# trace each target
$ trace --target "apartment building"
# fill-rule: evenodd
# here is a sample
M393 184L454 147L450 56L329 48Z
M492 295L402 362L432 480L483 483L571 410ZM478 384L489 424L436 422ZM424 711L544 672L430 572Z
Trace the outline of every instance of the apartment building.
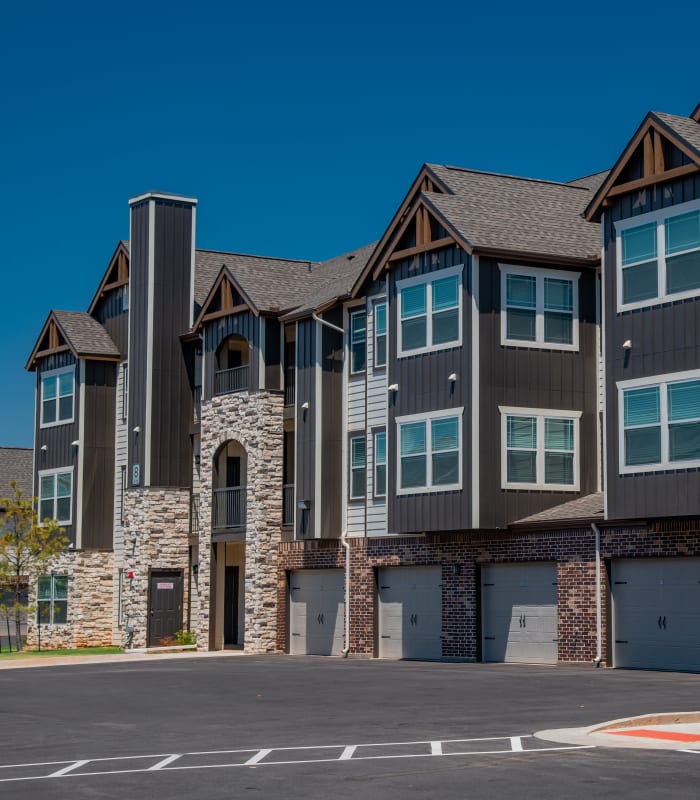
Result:
M195 631L199 647L403 658L532 662L592 661L618 666L700 669L700 642L694 642L700 586L698 479L700 396L696 333L700 230L700 115L685 118L649 113L612 170L562 183L428 164L421 168L381 240L320 264L197 249L195 199L150 192L130 200L130 240L118 244L87 313L51 311L27 366L37 372L36 483L41 515L59 518L73 545L52 571L68 595L66 619L48 619L41 643L160 645L181 628Z

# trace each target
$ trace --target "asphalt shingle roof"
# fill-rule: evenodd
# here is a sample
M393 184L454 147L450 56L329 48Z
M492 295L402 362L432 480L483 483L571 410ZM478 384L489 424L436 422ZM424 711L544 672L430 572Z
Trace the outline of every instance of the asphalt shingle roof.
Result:
M655 117L669 128L689 146L693 149L700 159L700 124L690 118L677 116L658 112L652 112L652 116Z
M103 326L86 312L76 312L55 310L54 314L58 323L65 334L71 347L79 357L98 356L119 358L120 352Z
M577 259L595 260L599 258L599 227L583 220L582 213L593 194L586 186L545 181L430 164L428 166L454 194L424 193L426 200L452 224L463 239L476 249L507 251L532 256L569 257Z
M511 524L513 525L526 524L530 525L538 523L550 523L585 520L602 520L604 515L604 492L598 492L575 499L538 513L529 516Z
M30 499L32 495L33 459L33 453L32 448L0 447L0 500L11 495L13 490L9 487L10 481L17 481L17 488L24 490L24 499ZM0 509L5 505L0 502Z

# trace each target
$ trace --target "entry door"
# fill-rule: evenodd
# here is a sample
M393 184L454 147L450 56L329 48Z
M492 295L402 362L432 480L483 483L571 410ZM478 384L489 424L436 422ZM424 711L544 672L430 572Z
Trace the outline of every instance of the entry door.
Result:
M619 667L700 671L700 559L686 558L636 559L613 561L612 568L614 666Z
M344 617L344 576L342 570L298 570L290 573L290 654L340 655L343 647Z
M239 566L225 566L224 619L224 644L238 644L238 606L239 584Z
M378 570L379 626L378 653L380 658L411 659L438 659L442 657L442 591L440 567L397 567Z
M150 576L149 613L148 646L159 646L162 641L174 636L175 632L182 629L182 603L183 597L182 570L152 570Z
M485 662L557 663L557 599L556 564L519 564L487 565L482 568L482 653Z

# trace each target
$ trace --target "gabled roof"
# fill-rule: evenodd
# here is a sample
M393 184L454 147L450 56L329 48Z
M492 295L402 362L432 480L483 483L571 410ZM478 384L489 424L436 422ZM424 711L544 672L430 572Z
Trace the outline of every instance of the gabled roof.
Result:
M52 310L49 315L25 368L32 371L35 367L37 358L54 352L58 352L68 349L77 359L119 360L120 352L103 326L86 312ZM48 335L49 339L55 336L55 341L49 343L49 347L44 348L40 347Z
M588 523L604 519L604 492L596 492L561 504L511 523L513 526L526 525L530 526L540 524L550 527L554 524L573 524Z
M587 220L598 220L605 198L614 189L618 192L624 189L631 191L650 185L670 180L700 170L700 123L694 119L657 112L649 112L623 151L607 177L595 193L584 212ZM627 165L643 142L652 162L649 174L642 179L628 182L619 187L615 186ZM653 160L660 157L660 144L652 140L652 135L667 140L687 157L690 163L666 170L661 162L657 165Z
M18 489L22 490L24 494L24 499L30 500L32 496L33 470L33 450L29 448L7 447L0 447L0 499L11 496L12 491L9 485L10 481L16 481ZM0 502L0 511L3 506Z
M98 302L106 291L121 285L126 285L128 281L129 251L129 242L125 240L121 240L117 246L88 309L88 313L92 314Z

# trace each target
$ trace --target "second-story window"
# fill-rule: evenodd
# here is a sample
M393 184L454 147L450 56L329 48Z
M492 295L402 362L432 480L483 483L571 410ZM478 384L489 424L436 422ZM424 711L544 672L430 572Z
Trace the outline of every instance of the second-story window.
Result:
M397 494L421 492L461 489L461 416L463 408L426 414L401 417L396 418L398 430L398 454L399 472Z
M578 348L578 333L577 296L578 274L507 266L501 268L502 312L501 343L507 345L574 350Z
M37 474L39 478L39 517L40 521L47 519L56 520L60 523L66 525L72 524L72 505L73 467L41 471Z
M72 422L74 418L75 368L72 366L64 369L53 370L43 374L41 380L41 427L47 427Z
M400 357L461 345L461 328L462 300L461 281L462 267L460 266L397 282L399 302L398 353Z
M365 497L366 487L366 437L364 433L361 435L352 436L350 440L350 454L351 458L350 483L350 499L360 499Z
M386 455L386 431L379 431L374 434L374 460L375 464L373 493L375 497L384 497L386 494L386 468L387 464Z
M364 371L366 366L366 310L352 312L350 318L350 329L351 372L354 373Z
M386 366L387 360L387 308L386 303L377 303L374 308L374 367L382 367Z

